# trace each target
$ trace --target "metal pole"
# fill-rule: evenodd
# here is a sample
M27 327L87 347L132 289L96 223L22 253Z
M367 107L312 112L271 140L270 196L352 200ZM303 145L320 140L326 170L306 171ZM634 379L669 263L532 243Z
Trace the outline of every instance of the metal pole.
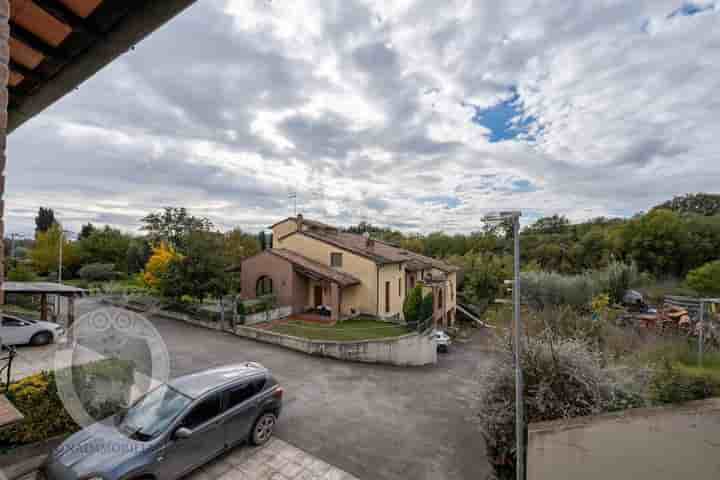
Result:
M514 217L513 222L514 250L514 274L513 297L514 323L515 385L516 389L516 462L517 480L525 480L526 476L525 467L525 437L524 414L523 381L521 359L521 341L522 335L520 317L520 246L519 237L520 232L519 221L519 217Z
M704 328L705 330L704 321L704 302L702 301L700 302L699 323L700 330L699 335L698 362L701 368L703 364L704 336Z
M64 232L61 228L60 232L59 243L59 253L58 276L58 284L62 284L63 252L63 240ZM60 314L60 296L56 294L55 299L55 318L58 319Z

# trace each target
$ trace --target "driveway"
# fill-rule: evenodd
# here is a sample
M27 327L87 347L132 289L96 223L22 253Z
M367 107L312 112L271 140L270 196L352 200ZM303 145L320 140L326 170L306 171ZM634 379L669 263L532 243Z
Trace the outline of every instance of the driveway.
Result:
M285 407L277 429L278 437L362 479L485 479L490 470L485 457L484 442L473 419L479 374L489 363L490 355L487 351L485 333L478 331L469 343L457 345L434 366L409 368L345 362L312 356L155 316L152 321L167 345L171 363L171 377L214 366L248 360L258 361L269 368L285 388ZM98 306L90 299L78 305L81 314Z

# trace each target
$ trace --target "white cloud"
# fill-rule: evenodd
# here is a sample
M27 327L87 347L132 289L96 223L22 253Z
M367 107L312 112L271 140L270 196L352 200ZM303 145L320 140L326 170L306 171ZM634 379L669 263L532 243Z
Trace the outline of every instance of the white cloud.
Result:
M366 220L418 230L471 231L484 211L500 208L523 208L531 215L564 213L577 220L593 216L628 214L687 191L718 191L720 142L716 117L720 107L720 8L716 5L693 15L669 15L684 5L680 0L517 1L353 0L280 2L267 0L230 0L222 7L215 2L201 2L10 137L7 194L8 231L32 231L32 212L42 205L52 207L71 224L91 220L133 228L145 211L171 204L184 205L226 227L237 225L258 229L293 210L286 193L297 190L303 212L341 223ZM493 107L516 93L525 114L533 119L528 137L490 144L490 130L471 121L477 108Z

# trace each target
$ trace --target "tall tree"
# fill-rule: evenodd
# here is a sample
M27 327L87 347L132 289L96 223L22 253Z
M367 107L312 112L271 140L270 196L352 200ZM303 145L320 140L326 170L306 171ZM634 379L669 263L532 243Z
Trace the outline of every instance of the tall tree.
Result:
M38 213L38 214L35 218L36 230L36 234L42 232L47 232L56 222L53 209L50 208L40 207Z
M109 264L113 264L115 269L121 271L126 271L127 267L127 253L131 239L129 235L123 233L119 230L106 226L102 229L91 228L91 233L77 242L79 253L83 264L98 263Z
M89 222L89 223L82 225L81 230L78 236L78 240L81 240L90 237L91 234L96 231L96 229L93 224Z
M166 242L175 249L182 251L185 246L185 241L190 232L197 231L210 232L213 227L212 221L204 217L196 217L189 214L186 208L182 207L165 207L162 212L156 212L149 214L141 219L143 225L140 229L146 232L150 242L156 245L162 241Z
M228 265L238 265L244 259L254 255L261 250L261 244L258 239L253 235L243 232L239 227L224 234L224 253Z
M58 224L54 224L47 231L38 233L34 246L30 251L29 255L35 269L38 273L45 274L57 272L59 261L59 244L62 236L63 246L63 268L72 268L79 265L79 256L77 252L76 244L69 241L66 237L62 235L61 228Z

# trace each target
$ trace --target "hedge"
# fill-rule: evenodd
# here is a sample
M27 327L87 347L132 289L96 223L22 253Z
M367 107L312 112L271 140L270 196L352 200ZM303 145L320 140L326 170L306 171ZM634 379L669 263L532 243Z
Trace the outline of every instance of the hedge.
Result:
M64 407L58 392L55 372L42 372L11 383L7 393L7 398L25 417L23 421L0 431L0 444L12 446L43 441L59 435L72 433L80 429ZM127 395L122 398L104 398L98 402L98 391L94 387L104 382L111 382L127 393L133 381L133 363L128 361L115 359L107 359L79 366L72 367L72 376L80 400L92 418L99 420L108 417L123 408Z

